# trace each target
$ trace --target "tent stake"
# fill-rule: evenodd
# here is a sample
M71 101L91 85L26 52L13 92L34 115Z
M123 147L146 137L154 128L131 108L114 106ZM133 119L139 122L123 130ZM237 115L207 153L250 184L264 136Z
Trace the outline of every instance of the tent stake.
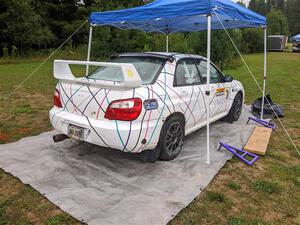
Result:
M262 120L264 116L264 111L263 113L265 100L266 88L267 72L267 27L262 28L264 29L264 72L263 89L262 103L261 112L261 120Z
M211 21L212 17L209 13L209 15L207 15L207 82L206 101L207 120L207 158L206 163L210 164L210 93L211 89L210 84L210 71L211 53Z
M87 60L89 63L90 59L91 50L92 38L92 34L93 28L94 27L90 26L89 35L88 49L87 56ZM87 65L86 68L86 77L89 73L89 65Z

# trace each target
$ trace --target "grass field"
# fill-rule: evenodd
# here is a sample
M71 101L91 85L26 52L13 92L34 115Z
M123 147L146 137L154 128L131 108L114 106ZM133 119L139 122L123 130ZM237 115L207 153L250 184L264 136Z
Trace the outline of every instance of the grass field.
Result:
M176 216L170 224L227 224L231 225L300 224L300 159L280 127L276 132L273 132L267 155L263 157L252 167L248 167L235 159L228 162L211 183L191 204ZM6 143L18 140L22 137L37 134L51 129L48 119L48 111L52 106L52 98L55 81L52 77L52 63L49 62L36 74L6 102L0 106L0 143ZM17 179L0 169L0 225L16 224L20 225L39 224L56 225L81 224L58 208L29 186L23 184ZM281 104L285 110L286 116L283 120L298 147L300 143L300 54L282 53L269 53L268 60L269 90L275 102ZM26 59L12 62L0 61L0 101L39 64L41 59ZM241 66L227 71L226 74L230 74L243 83L246 90L246 104L250 102L261 95L245 67ZM247 55L245 59L261 84L262 81L263 58L261 54Z

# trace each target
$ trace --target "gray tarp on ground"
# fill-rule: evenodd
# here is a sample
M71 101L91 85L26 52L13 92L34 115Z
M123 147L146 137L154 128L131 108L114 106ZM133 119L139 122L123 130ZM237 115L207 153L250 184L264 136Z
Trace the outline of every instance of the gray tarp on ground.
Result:
M239 121L232 124L217 122L212 125L211 132L211 157L212 161L210 165L206 164L206 129L204 128L190 135L186 138L182 154L176 160L169 162L158 162L154 164L144 164L131 155L109 150L88 144L69 140L56 144L52 143L52 136L55 132L47 132L38 136L25 138L15 143L0 145L0 167L17 177L24 183L30 185L63 210L80 220L92 225L117 224L152 224L156 225L165 224L173 218L178 212L189 204L209 183L219 170L232 155L224 150L220 152L216 151L219 140L232 145L240 147L245 144L252 131L253 125L245 125L249 113L244 111Z

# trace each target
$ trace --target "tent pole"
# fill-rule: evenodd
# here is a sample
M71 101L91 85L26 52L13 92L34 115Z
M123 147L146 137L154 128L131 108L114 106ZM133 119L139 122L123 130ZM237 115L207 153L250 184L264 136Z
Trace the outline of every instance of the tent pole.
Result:
M169 36L167 33L166 38L166 52L169 52Z
M87 55L87 59L88 63L90 60L91 48L92 40L92 36L93 28L94 27L90 26L89 35L88 48ZM86 68L86 77L89 73L89 65L87 65Z
M212 17L210 13L208 16L207 14L207 79L206 102L207 120L207 158L206 163L210 164L210 105L210 93L211 89L210 84L210 71L211 53L211 21Z
M263 88L262 104L261 111L261 119L263 119L264 112L263 114L265 100L266 88L267 72L267 27L262 28L264 29L264 71Z

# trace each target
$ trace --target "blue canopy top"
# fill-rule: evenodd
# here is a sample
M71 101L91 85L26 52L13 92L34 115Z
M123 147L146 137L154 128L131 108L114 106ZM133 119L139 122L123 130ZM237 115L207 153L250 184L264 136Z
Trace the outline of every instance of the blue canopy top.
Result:
M266 18L236 3L229 0L158 0L143 6L128 9L102 12L97 12L91 13L89 20L92 26L101 26L105 25L112 26L122 29L139 29L149 33L153 31L163 33L188 32L208 29L207 28L207 15L212 14L212 29L222 29L222 26L219 21L219 18L227 29L254 27L261 27L266 25Z
M300 41L300 32L299 34L291 38L293 42L294 41Z

